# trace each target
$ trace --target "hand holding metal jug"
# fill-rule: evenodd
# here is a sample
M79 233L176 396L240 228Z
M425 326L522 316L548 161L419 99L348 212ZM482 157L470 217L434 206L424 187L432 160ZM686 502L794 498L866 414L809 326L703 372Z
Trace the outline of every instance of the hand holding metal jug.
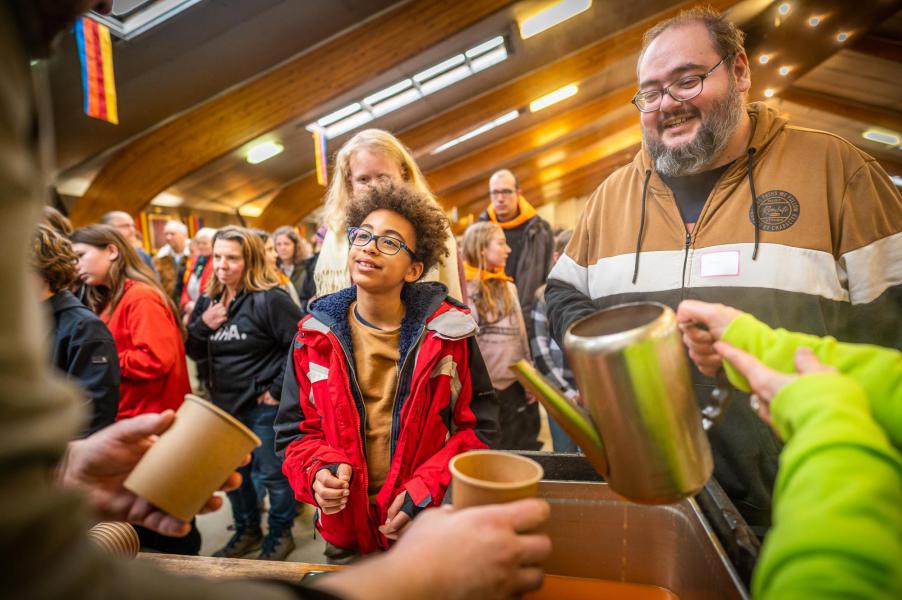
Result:
M645 302L620 305L599 311L574 323L565 334L564 348L583 400L589 410L598 437L587 435L587 424L571 413L561 415L561 402L549 398L547 382L536 387L537 374L522 364L514 367L521 381L535 393L569 432L579 430L576 440L592 463L618 494L633 501L650 504L672 503L698 492L712 475L713 463L710 447L704 431L720 417L728 400L728 388L725 379L720 379L711 402L699 412L675 313L669 307L656 303Z

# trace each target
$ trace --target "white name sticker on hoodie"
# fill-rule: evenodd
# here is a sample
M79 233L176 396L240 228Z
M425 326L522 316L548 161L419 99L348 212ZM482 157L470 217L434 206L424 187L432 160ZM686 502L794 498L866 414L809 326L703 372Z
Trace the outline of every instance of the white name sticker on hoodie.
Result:
M740 252L736 250L704 253L700 257L700 277L714 277L737 276L740 274Z

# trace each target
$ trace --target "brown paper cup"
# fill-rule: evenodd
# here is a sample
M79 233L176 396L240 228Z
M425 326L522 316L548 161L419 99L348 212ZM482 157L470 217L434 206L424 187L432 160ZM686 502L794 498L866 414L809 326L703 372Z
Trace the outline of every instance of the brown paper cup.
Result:
M460 454L451 459L449 464L453 483L452 501L455 508L507 502L537 496L539 483L544 474L541 465L531 459L507 452L488 450L477 450Z
M231 415L207 401L189 394L178 411L173 426L159 438L142 458L124 483L125 487L170 514L184 521L189 521L200 511L211 496L241 463L244 457L261 444L260 438Z
M121 522L101 522L94 526L88 533L89 539L106 553L126 558L135 558L140 550L140 542L137 532L129 523Z

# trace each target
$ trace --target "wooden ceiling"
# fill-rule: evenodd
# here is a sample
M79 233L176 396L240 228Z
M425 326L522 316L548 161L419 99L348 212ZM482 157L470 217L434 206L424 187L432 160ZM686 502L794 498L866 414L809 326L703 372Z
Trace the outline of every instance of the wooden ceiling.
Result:
M548 1L462 0L452 3L424 0L391 3L347 0L344 11L320 27L328 39L309 36L310 47L223 90L205 90L209 96L100 149L96 138L88 138L81 147L68 131L85 127L82 121L67 129L71 114L57 128L64 141L63 164L72 164L58 179L90 179L90 186L70 207L76 224L91 222L110 209L139 212L160 192L175 193L186 200L180 211L221 207L228 212L248 205L263 211L252 223L268 229L301 221L321 204L323 190L313 175L312 141L302 125L497 34L507 35L510 58L497 66L366 125L389 129L410 147L444 205L462 216L480 211L487 202L487 179L495 169L507 167L519 174L525 194L535 205L588 195L611 171L630 161L641 140L637 114L628 101L635 89L635 63L643 32L653 23L697 2L595 0L590 10L532 39L520 40L515 20ZM794 0L787 15L780 15L777 2L762 0L716 0L706 3L729 12L746 31L754 84L752 100L774 92L769 102L790 116L793 123L837 132L877 157L891 173L902 175L902 150L862 139L861 132L874 125L902 133L902 1ZM491 132L434 155L435 147L511 110L521 110L521 116ZM280 140L287 151L259 165L248 165L242 155L249 142L269 137ZM533 114L526 108L533 99L569 83L578 83L580 92L564 102ZM223 10L216 2L201 2L190 17L203 24L203 10ZM117 55L140 51L145 37L113 50ZM73 65L63 62L54 71L54 82L65 81ZM208 69L229 71L228 60L211 58ZM330 154L354 132L329 141ZM147 113L158 114L154 98L149 96ZM276 0L264 3L284 19ZM835 39L841 30L851 36L843 43ZM807 22L812 15L821 17L816 28ZM762 53L772 57L766 65L757 61ZM164 27L152 39L166 39Z

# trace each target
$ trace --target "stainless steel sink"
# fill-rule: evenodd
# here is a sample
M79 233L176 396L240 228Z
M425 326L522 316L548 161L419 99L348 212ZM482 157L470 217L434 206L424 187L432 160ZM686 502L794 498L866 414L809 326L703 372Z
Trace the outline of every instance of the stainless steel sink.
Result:
M682 600L748 600L748 594L695 500L687 499L672 505L642 505L626 502L614 494L605 483L562 481L542 481L539 494L551 504L552 512L548 531L553 543L552 557L544 564L547 574L604 579L659 586L672 591Z

